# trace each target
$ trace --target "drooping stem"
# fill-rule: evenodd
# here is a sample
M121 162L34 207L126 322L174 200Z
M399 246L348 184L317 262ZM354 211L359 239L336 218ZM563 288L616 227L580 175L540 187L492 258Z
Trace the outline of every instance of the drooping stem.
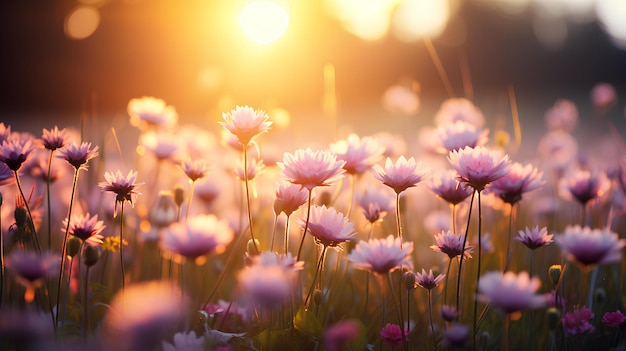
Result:
M325 245L324 244L317 264L316 267L311 285L306 297L304 305L308 308L309 301L311 297L315 287L317 279L318 273L321 269L322 263L323 265L324 258L326 254L327 246Z
M305 223L305 228L304 228L300 244L297 252L296 261L300 261L301 252L304 242L308 229L310 217L311 208L312 196L312 189L309 189L308 199L307 212Z
M481 255L482 251L481 228L482 217L481 208L481 192L477 190L478 196L478 246L477 269L477 274L475 292L474 296L478 296L480 279L481 269ZM478 300L476 297L474 300L473 325L473 344L476 349L477 335L477 320Z
M243 169L246 195L247 205L247 211L249 223L249 227L251 239L256 253L261 252L257 246L253 231L253 222L252 217L249 191L248 168L248 162L247 157L248 159L247 145L243 145L244 161L244 171Z
M429 312L430 324L433 341L434 350L437 351L437 339L435 333L433 319L433 314L432 309L433 311L432 293L432 289L428 289L429 308Z
M456 305L456 309L460 316L461 311L460 306L460 293L462 269L466 246L469 229L470 223L473 204L474 198L476 192L474 191L471 198L469 208L467 224L464 237L462 248L462 252L459 258L459 267L457 276Z
M35 247L38 253L41 253L41 248L36 231L29 204L28 200L25 196L21 186L20 177L19 179L18 171L14 171L17 186L27 211L29 222L30 229L32 233L34 239Z
M50 189L51 185L50 183L51 167L53 154L54 150L51 150L49 156L47 168L47 174L46 178L47 188L46 187L47 195L47 220L47 226L48 250L52 249L51 248L51 200Z
M120 260L122 276L122 291L126 290L125 289L125 277L124 256L124 241L123 237L124 217L124 206L125 202L123 200L120 205L121 205L120 218Z

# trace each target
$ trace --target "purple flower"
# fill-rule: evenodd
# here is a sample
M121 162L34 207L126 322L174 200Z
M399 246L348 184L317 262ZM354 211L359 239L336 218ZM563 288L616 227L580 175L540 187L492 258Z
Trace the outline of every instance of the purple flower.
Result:
M617 234L607 229L593 229L577 225L566 227L564 233L553 238L569 260L578 262L583 265L588 266L598 264L617 262L621 260L622 256L622 250L626 244L626 239L619 239Z
M98 156L98 145L91 149L91 143L84 142L79 145L72 141L71 143L65 145L63 148L59 149L59 154L55 157L65 160L77 170L82 169L87 171L87 162L92 159Z
M358 196L356 201L361 208L363 208L363 213L365 217L371 224L383 220L387 213L393 210L395 206L395 200L389 192L384 189L372 188L366 188L363 193Z
M540 247L545 246L553 242L553 234L548 234L546 226L541 228L540 230L538 226L536 226L532 229L526 227L525 230L520 230L518 236L513 239L522 243L532 250L536 249Z
M555 102L554 106L547 110L545 114L545 119L546 125L549 130L557 130L572 131L576 125L578 117L578 110L576 106L571 100L561 99Z
M614 311L616 312L606 312L603 317L602 322L606 325L610 327L617 328L621 327L626 321L626 316L619 310Z
M402 245L400 238L394 238L392 234L385 239L371 239L367 242L361 241L357 244L355 248L346 258L354 264L356 268L363 269L379 274L385 274L399 268L405 267L411 270L413 266L411 258L411 254L413 251L413 243L409 242Z
M16 172L20 169L22 165L29 157L34 148L32 142L29 138L11 137L10 138L2 142L0 146L0 162L4 163L12 171Z
M433 250L444 253L451 259L464 254L464 258L471 258L471 252L473 247L466 245L465 250L463 250L463 246L464 236L462 235L455 234L450 231L445 232L443 231L435 235L435 239L437 244L429 247Z
M194 182L207 176L210 171L210 167L206 163L205 161L201 160L196 160L194 161L188 160L181 162L180 168L187 176L189 178L190 182Z
M451 305L442 305L440 309L440 314L443 320L448 321L446 322L451 322L457 319L459 315L459 314L455 306Z
M290 255L286 256L279 256L274 253L268 253L252 260L252 264L240 271L237 278L241 289L243 297L248 298L250 302L265 307L275 307L288 301L291 296L297 278L297 274L302 268L302 263L296 262Z
M341 213L332 208L328 208L324 205L320 206L311 206L310 217L308 228L308 232L314 237L316 242L326 246L334 247L352 238L356 235L353 224ZM304 229L305 223L302 219L300 222Z
M535 167L530 164L524 166L519 163L513 163L509 173L491 183L489 189L491 191L501 198L505 203L514 204L522 200L522 195L541 186L545 183L542 178L543 172L539 172Z
M325 332L322 338L322 341L328 351L338 351L345 350L346 346L350 344L353 341L357 339L360 333L361 327L359 323L353 320L344 320L329 327Z
M458 174L457 179L461 182L473 188L474 190L481 191L490 183L502 177L508 173L510 168L510 161L508 155L502 155L500 151L491 151L483 146L479 146L474 148L466 147L457 151L451 151L448 157L449 161Z
M430 188L438 197L451 204L456 205L463 201L472 194L473 190L471 187L460 186L461 184L457 178L457 173L451 169L446 171L436 172L430 182Z
M380 336L384 343L392 347L401 345L403 343L403 339L408 339L409 330L406 326L404 329L404 334L403 334L399 325L395 324L388 323L380 330Z
M581 170L579 169L574 171L567 176L561 179L559 183L559 192L561 196L567 199L574 198L583 205L590 201L598 198L608 193L611 187L611 183L606 174L602 172L595 174L587 170Z
M518 275L510 271L503 274L496 271L487 273L481 277L478 288L479 290L478 300L484 303L489 303L498 308L507 314L528 309L533 309L545 306L548 300L548 295L537 295L536 293L541 284L540 280L536 277L530 278L527 272L522 272Z
M467 122L463 121L457 121L455 122L439 126L436 131L438 144L437 151L443 153L447 153L454 150L458 150L467 147L483 146L487 143L489 130L488 129L482 130Z
M400 156L394 164L390 158L386 159L384 170L380 165L374 165L372 172L373 176L384 184L393 189L398 195L410 187L414 187L419 183L427 179L430 173L430 169L426 167L423 167L421 162L416 162L414 158L412 157L407 160L404 156Z
M136 189L144 183L135 183L137 172L130 171L125 178L119 170L115 173L105 172L104 176L106 181L98 183L101 190L111 192L116 194L115 215L117 212L117 204L125 201L129 202L131 206L134 206L137 196L141 194Z
M51 130L43 129L41 140L42 143L45 148L52 151L63 147L67 141L66 130L65 128L60 130L59 131L58 126L54 126Z
M370 137L359 138L356 134L349 134L346 140L341 140L330 145L330 151L336 154L338 160L342 160L346 162L343 168L350 174L361 174L368 170L381 159L384 149L376 140Z
M140 143L143 148L151 152L159 160L169 160L176 163L179 162L179 152L181 148L181 142L177 136L169 132L157 132L152 131L141 134L140 139Z
M444 337L444 346L450 348L464 348L468 342L470 333L470 329L469 326L457 323L454 323L446 329Z
M445 274L439 274L435 278L431 269L428 274L426 272L423 268L421 273L415 271L416 282L415 287L419 286L428 290L432 290L442 282L445 278Z
M591 309L583 306L582 307L578 306L576 310L565 313L562 318L562 324L565 332L567 336L577 335L581 334L590 333L594 331L595 329L593 325L589 322L595 317Z
M307 201L308 197L308 192L306 188L286 181L280 181L275 190L274 212L278 215L283 212L288 216L289 216Z
M338 161L335 155L328 151L317 151L313 152L309 147L305 150L299 149L295 151L295 154L285 153L282 162L276 163L282 170L286 179L293 184L298 184L310 190L318 186L328 186L340 179L345 171L343 168L345 161Z
M68 231L68 233L84 241L88 241L91 243L102 243L102 237L101 233L105 227L103 221L98 221L98 215L91 216L87 213L82 215L73 216ZM63 221L64 228L61 229L64 233L68 224L68 220L66 217Z

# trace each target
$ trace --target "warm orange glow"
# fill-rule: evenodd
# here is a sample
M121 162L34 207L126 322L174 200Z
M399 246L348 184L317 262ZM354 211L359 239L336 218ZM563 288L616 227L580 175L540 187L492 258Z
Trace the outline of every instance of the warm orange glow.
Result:
M94 33L100 24L100 15L97 9L91 6L76 6L68 15L65 20L64 30L67 37L76 40L86 39Z
M261 44L268 44L275 41L283 35L287 29L289 22L289 15L286 9L282 6L275 2L267 0L254 1L245 6L241 12L239 18L241 27L246 35L255 42Z
M369 40L378 40L384 37L388 33L390 15L393 9L397 4L399 0L370 0L366 1L358 0L327 0L328 6L331 13L332 13L342 21L344 26L348 31L362 39Z

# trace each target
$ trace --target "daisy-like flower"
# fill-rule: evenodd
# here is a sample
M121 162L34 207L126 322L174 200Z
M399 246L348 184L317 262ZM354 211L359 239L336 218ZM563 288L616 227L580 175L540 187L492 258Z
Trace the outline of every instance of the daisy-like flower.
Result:
M343 242L348 241L356 235L353 224L341 213L332 208L328 208L325 205L321 206L311 206L310 219L307 231L314 237L316 242L328 247L333 247L337 246ZM305 220L299 220L304 229L305 224Z
M456 320L458 318L459 314L455 306L451 305L442 305L440 309L440 315L442 319L448 322L452 322Z
M436 133L438 145L437 150L442 153L447 153L454 150L458 150L467 146L472 147L481 146L487 144L489 129L482 130L467 122L459 120L448 124L438 126Z
M585 266L589 266L599 264L618 262L622 259L622 250L626 244L626 239L619 239L617 234L606 229L594 229L577 225L575 226L567 226L563 234L554 237L555 241L569 260L578 262Z
M576 125L578 117L578 110L576 106L572 101L565 99L560 99L555 102L554 106L547 110L545 114L545 121L546 125L549 130L559 130L570 131L574 129Z
M507 314L528 309L533 309L542 307L546 305L548 301L548 295L538 295L537 292L541 284L539 278L535 277L531 278L527 272L522 272L517 275L511 271L504 273L494 271L486 273L481 277L478 288L479 294L477 299L484 303L489 303Z
M398 194L404 191L410 187L414 187L419 183L427 179L430 174L430 168L424 167L422 166L422 162L416 162L414 158L412 157L407 160L404 156L400 156L394 164L390 158L386 159L384 170L380 165L374 165L372 170L373 176L384 184L391 188Z
M193 161L187 160L182 162L182 163L179 167L186 175L189 178L190 182L194 182L207 176L210 172L210 168L205 161L201 160L197 160Z
M595 329L591 322L594 318L594 314L590 308L584 306L580 306L575 310L571 311L564 314L562 318L562 325L565 332L567 336L579 335L593 332Z
M357 196L357 204L363 209L363 213L365 217L370 223L374 223L378 221L382 221L390 211L394 210L395 200L391 194L387 191L382 191L385 189L371 188L366 188L364 192Z
M117 212L117 204L126 201L130 203L131 207L134 206L137 196L141 194L136 189L144 183L135 183L137 175L137 172L130 171L125 178L119 170L115 173L109 172L105 172L104 176L106 181L98 183L101 190L111 192L116 194L115 215Z
M143 147L154 155L159 160L170 160L177 162L179 154L177 153L181 150L180 140L173 134L165 132L149 132L141 134L140 143Z
M275 198L273 207L274 211L277 215L283 212L288 216L289 216L307 201L308 197L308 193L307 189L299 185L293 184L286 181L280 181L275 189Z
M57 149L62 148L65 144L67 140L66 129L64 128L59 130L58 126L54 126L51 130L43 129L42 133L41 142L45 149L53 151Z
M346 258L354 264L356 268L367 270L382 275L400 268L405 267L411 270L413 267L411 256L413 249L413 243L409 242L402 245L400 238L395 238L391 234L385 239L371 239L368 241L362 241L358 242L355 248Z
M451 98L453 99L448 99L443 102L435 117L435 124L438 126L445 125L459 121L463 121L471 124L477 127L482 127L484 123L484 117L480 110L469 100L464 98Z
M463 246L464 236L462 235L455 234L450 231L443 231L435 235L436 245L429 246L432 250L444 253L451 259L464 254L464 258L471 258L471 252L474 248L466 245L465 250L463 250Z
M15 273L18 282L26 287L25 300L27 302L33 301L36 289L40 286L42 280L55 273L58 269L60 262L59 256L48 252L40 254L33 252L27 252L19 250L14 250L10 255L5 258L6 267L11 271Z
M10 138L2 142L0 146L0 162L4 163L11 171L18 172L22 165L29 157L34 148L31 140L28 138L10 137Z
M131 125L142 128L147 127L170 127L176 124L178 117L178 115L174 107L166 104L164 100L153 97L145 96L141 98L134 98L130 100L127 106L127 111L130 116L130 121Z
M478 191L482 191L486 185L504 176L509 172L510 164L509 155L502 156L501 152L496 150L492 151L482 146L479 146L474 148L466 147L457 151L451 151L448 157L449 161L458 174L457 180Z
M516 240L527 246L529 249L534 250L540 247L545 246L553 242L553 235L548 233L546 226L540 229L537 225L532 229L526 227L525 230L520 230L518 236L513 239Z
M415 287L419 286L425 289L430 290L434 289L437 286L444 280L446 274L440 274L435 277L431 268L427 274L423 268L421 273L415 271Z
M409 333L408 327L404 327L404 334L403 334L400 326L396 324L388 323L380 330L380 336L384 343L388 345L393 347L397 346L402 345L403 341Z
M614 311L616 312L607 312L603 315L602 322L606 325L613 328L619 328L626 323L626 316L619 310Z
M346 162L343 168L350 174L361 174L368 170L381 159L384 149L374 138L370 137L359 138L359 136L355 134L349 134L346 140L341 140L330 145L330 151L336 154L338 160L342 160Z
M491 182L489 189L498 196L505 202L513 205L520 201L521 201L523 194L536 189L546 183L542 178L543 172L539 172L537 168L530 164L524 165L516 162L511 165L510 172L499 178Z
M68 221L67 217L63 221L64 227L60 229L65 233L66 229L68 233L78 238L91 244L102 243L103 236L101 234L105 227L104 222L98 220L98 214L91 216L87 213L82 215L73 216L71 221L69 221L70 225L69 229L67 229Z
M88 164L87 166L88 161L98 156L98 146L95 146L92 150L91 143L84 142L79 145L73 141L70 143L66 144L63 148L59 149L59 154L55 157L65 160L77 170L84 169L82 170L87 170Z
M456 205L463 201L471 195L473 190L469 187L461 186L461 184L457 178L457 173L452 170L447 170L445 171L440 171L435 173L430 181L430 189L440 198L452 205Z
M257 136L268 131L273 123L268 121L269 117L263 110L256 110L248 106L237 106L234 110L222 114L224 121L218 123L235 136L237 136L238 140L242 145L246 145Z
M276 163L281 169L286 179L293 184L298 184L310 190L318 186L329 186L341 178L345 172L343 168L345 161L338 161L335 154L325 150L313 151L309 148L305 150L301 149L296 150L294 154L289 153L285 153L282 162Z
M563 198L570 199L575 199L583 205L587 204L590 201L601 197L609 192L611 187L611 182L604 172L594 174L587 170L581 170L579 169L562 178L559 184L559 193Z
M0 186L8 184L12 182L14 178L14 172L4 163L0 163Z
M234 234L227 221L218 219L215 215L199 215L188 218L187 223L174 223L165 230L162 238L161 245L164 250L174 253L177 261L182 262L184 257L193 260L198 264L203 264L206 260L205 256L209 254L218 254L224 251L227 245L232 241Z
M238 273L238 278L239 286L241 287L243 297L247 298L254 304L266 307L275 307L289 300L296 282L297 274L302 268L302 263L296 263L291 256L279 256L271 252L268 256L262 257L253 260L251 264Z

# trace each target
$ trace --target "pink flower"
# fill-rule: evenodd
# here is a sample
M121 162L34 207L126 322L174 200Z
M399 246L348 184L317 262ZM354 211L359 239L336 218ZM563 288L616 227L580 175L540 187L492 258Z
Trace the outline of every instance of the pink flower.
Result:
M617 94L614 87L608 83L598 83L592 88L591 93L591 100L595 107L601 110L605 110L614 103L617 99Z
M295 151L295 154L285 153L283 158L283 162L276 163L282 170L286 179L292 183L301 185L309 190L309 191L315 187L320 186L328 186L340 179L345 171L343 168L345 161L338 161L335 155L328 151L317 151L313 152L309 147L305 150L299 149Z
M467 122L459 120L448 124L440 125L436 130L438 144L437 151L443 153L447 153L454 150L458 150L467 146L471 147L482 146L487 143L489 130L488 129L482 130Z
M343 320L329 327L323 334L322 341L328 351L338 351L345 350L350 343L358 338L361 328L360 324L354 320Z
M449 155L448 159L452 166L457 172L459 181L469 186L478 191L482 191L486 185L504 176L509 172L510 164L509 155L502 156L500 151L493 151L481 146L474 148L466 147L457 151L451 151Z
M512 164L509 173L498 179L491 182L489 190L497 195L505 202L511 204L515 204L521 200L523 194L536 189L544 184L545 182L542 178L544 172L539 172L537 168L528 163L526 166L516 162Z
M482 127L484 123L484 117L480 110L469 100L464 98L452 98L444 101L435 116L435 123L437 126L444 125L458 121L463 121L478 127Z
M61 148L65 145L67 139L66 132L66 128L59 130L57 125L52 130L43 129L41 141L43 145L46 149L54 151L55 150Z
M626 316L619 310L614 311L616 312L606 312L602 318L602 322L606 325L610 327L616 328L620 328L626 321Z
M59 154L55 157L65 160L77 170L82 169L87 171L87 162L92 159L98 156L98 145L91 149L91 143L82 142L79 147L73 140L71 143L65 145L63 148L59 149Z
M346 140L341 140L330 145L331 152L335 153L338 160L342 160L346 162L343 168L350 174L361 174L368 170L377 162L381 159L384 149L376 140L370 137L359 138L356 134L349 134Z
M578 110L576 106L572 101L565 99L560 99L555 102L554 106L547 110L545 114L545 119L546 125L549 130L557 130L572 131L576 125L578 117Z
M307 201L308 197L308 191L300 185L293 184L286 181L280 181L275 190L274 212L278 215L283 212L288 216L289 216Z
M452 170L436 172L430 182L430 188L438 197L451 204L456 205L463 201L473 193L473 188L462 186L458 179L456 179L457 173Z
M358 242L355 248L346 258L354 263L355 268L364 269L382 275L400 268L405 267L409 269L413 267L411 256L413 249L413 242L408 242L402 245L400 238L395 238L391 234L385 239L371 239L368 241L362 241Z
M363 213L368 221L372 223L383 220L386 215L395 208L395 200L388 191L381 191L385 189L371 188L366 188L364 192L357 197L357 202L360 207L363 208Z
M626 239L619 239L617 234L606 229L593 229L577 225L575 226L567 226L563 234L556 236L554 240L569 260L578 262L586 266L608 263L619 262L622 258L622 250L626 244Z
M117 212L117 204L125 201L129 202L131 206L134 206L137 196L141 194L136 189L144 183L135 183L137 172L129 171L128 175L125 178L119 170L115 173L105 172L104 176L106 181L98 183L101 190L111 192L116 194L115 215Z
M581 170L579 169L574 171L567 176L561 179L559 183L559 194L566 199L575 199L583 205L592 200L602 197L610 191L611 183L606 174L602 172L595 174L587 170Z
M170 160L178 163L179 153L181 146L180 140L175 135L168 132L158 132L151 131L142 134L140 137L140 143L143 147L154 155L159 160Z
M104 222L102 221L98 221L98 215L91 216L87 213L82 215L73 216L68 230L69 234L79 238L84 241L88 241L91 243L102 243L103 236L101 234L105 227ZM68 220L66 217L63 221L64 228L61 229L64 233L68 224Z
M548 234L546 226L541 228L540 230L538 226L536 226L532 229L526 227L525 230L520 230L518 236L513 239L522 243L532 250L536 249L540 247L545 246L553 242L553 234Z
M9 125L5 125L5 123L4 122L0 122L0 144L4 141L8 140L10 138L11 134L11 126Z
M22 165L29 157L34 148L32 142L29 138L11 137L10 138L2 142L0 146L0 162L4 163L11 170L16 172L20 169Z
M484 303L489 303L498 308L507 314L528 309L533 309L543 307L547 304L548 299L548 295L537 295L536 293L541 284L540 280L536 277L530 278L527 272L522 272L517 275L510 271L505 273L495 272L489 272L482 276L479 283L479 291L478 300Z
M162 344L163 351L201 351L205 350L204 345L206 341L202 336L198 337L194 331L186 333L176 333L173 338L173 344L163 341Z
M248 159L247 170L247 177L248 181L253 180L257 176L265 169L265 165L262 159L253 157ZM235 174L239 179L244 180L246 175L244 174L243 163L237 163L234 170Z
M164 100L153 97L147 97L145 96L141 98L134 98L129 101L127 108L128 113L130 116L130 124L141 128L150 127L171 127L176 124L178 117L174 107L166 104Z
M238 275L238 280L243 296L248 298L251 303L265 307L276 307L286 302L290 299L297 277L297 273L302 269L302 263L296 261L290 256L279 256L273 253L269 253L266 257L258 257L252 260L252 264L244 268Z
M190 181L190 182L194 182L207 176L210 172L210 168L205 161L201 160L197 160L193 161L189 160L186 160L179 166L182 171L186 174Z
M549 132L543 136L538 145L538 152L547 166L561 173L565 169L577 158L578 148L576 140L570 133L562 130L555 130Z
M403 339L405 340L408 338L409 330L406 326L404 329L404 334L403 334L399 325L395 324L387 323L380 332L380 336L384 343L391 347L402 345Z
M431 290L440 284L445 278L445 274L439 274L435 278L431 269L428 274L426 272L423 268L421 273L415 271L416 282L415 287L419 286L428 290Z
M217 122L231 133L236 136L242 145L246 145L257 136L268 131L272 123L268 121L269 117L263 110L255 110L248 106L237 106L234 110L221 114L225 122Z
M400 156L397 160L395 164L387 157L384 170L380 165L374 165L372 172L374 177L392 189L398 194L399 194L409 188L415 186L422 181L427 179L430 173L430 169L426 167L423 167L421 162L416 162L413 157L407 160L404 156Z
M429 246L432 250L444 253L451 259L461 255L463 253L465 258L471 258L471 252L473 247L466 245L465 250L463 250L463 246L464 236L462 235L455 234L450 231L443 231L435 235L436 245Z
M176 259L181 263L184 257L193 260L198 264L203 264L206 260L203 256L210 254L218 254L224 251L227 245L232 241L234 234L227 221L218 219L215 215L198 215L189 218L186 223L173 223L165 230L162 238L161 245L164 250L171 252L177 256Z
M581 307L579 306L576 310L565 313L562 318L562 324L565 332L567 336L577 335L581 334L590 333L594 331L595 329L593 325L589 322L595 317L591 309L583 306Z
M328 208L325 205L321 206L311 206L310 217L308 228L308 232L314 237L316 242L325 246L333 247L353 238L356 234L353 225L342 213L338 212L333 208ZM299 220L304 229L305 224L305 220Z

